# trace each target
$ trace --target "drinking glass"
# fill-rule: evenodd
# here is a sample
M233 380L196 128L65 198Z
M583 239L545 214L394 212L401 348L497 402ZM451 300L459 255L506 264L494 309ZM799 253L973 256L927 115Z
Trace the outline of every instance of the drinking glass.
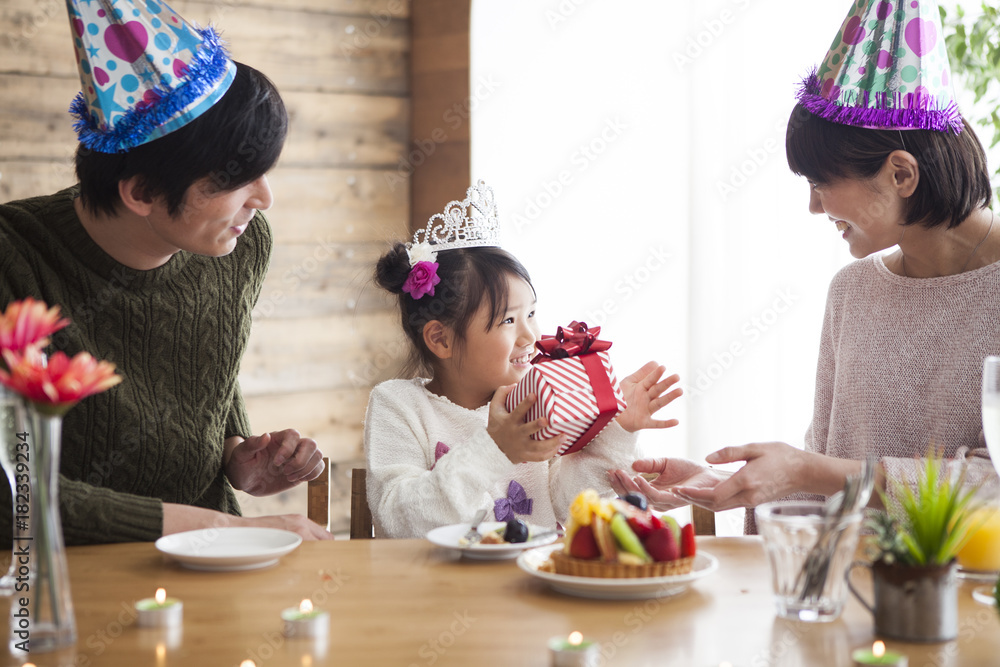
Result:
M958 558L964 570L967 565L979 565L977 569L988 570L985 574L987 579L995 582L1000 574L1000 560L997 556L1000 552L1000 509L995 498L978 511L983 513L980 519L982 524ZM984 359L982 379L982 418L983 432L993 465L1000 476L1000 357L989 356ZM976 588L974 595L976 599L993 605L993 586ZM983 556L981 559L968 560L970 556ZM966 556L964 565L963 554Z
M777 501L758 506L755 511L756 521L770 562L774 595L779 617L799 621L818 622L833 621L839 616L846 601L845 573L855 554L862 517L860 511L849 515L829 514L825 511L825 503L817 501ZM824 564L822 586L810 592L806 590L809 581L807 561L814 562L818 555Z

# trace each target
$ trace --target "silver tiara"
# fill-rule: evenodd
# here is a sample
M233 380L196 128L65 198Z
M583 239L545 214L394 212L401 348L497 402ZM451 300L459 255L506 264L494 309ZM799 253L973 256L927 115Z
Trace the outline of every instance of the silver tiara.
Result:
M408 251L415 247L426 244L428 250L436 252L460 248L500 246L499 237L499 219L492 188L481 181L467 189L466 200L449 202L442 213L436 214L430 218L425 228L417 231L414 235L412 242L406 245Z

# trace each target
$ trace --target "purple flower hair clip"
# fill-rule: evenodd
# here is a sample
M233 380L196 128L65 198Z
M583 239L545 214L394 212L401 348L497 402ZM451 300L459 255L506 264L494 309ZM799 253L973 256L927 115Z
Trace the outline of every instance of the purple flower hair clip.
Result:
M411 270L401 289L408 294L416 301L426 295L435 296L435 286L441 282L440 278L437 274L438 264L435 260L437 253L431 250L429 244L421 243L407 250Z

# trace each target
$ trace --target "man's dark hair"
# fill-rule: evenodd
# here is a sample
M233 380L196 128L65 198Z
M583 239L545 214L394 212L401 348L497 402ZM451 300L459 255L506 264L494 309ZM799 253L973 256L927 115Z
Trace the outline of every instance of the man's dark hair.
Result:
M276 87L264 74L242 63L236 63L237 69L233 82L221 99L198 118L169 134L121 153L102 153L78 146L75 160L83 204L93 213L115 215L121 202L118 189L120 181L139 175L145 197L164 197L169 214L174 217L181 209L187 189L195 182L209 176L213 191L234 190L258 179L272 168L280 155L287 132L287 112Z
M871 179L879 172L889 154L896 150L905 150L915 157L919 166L919 181L915 192L907 199L905 219L907 224L919 223L929 228L946 223L949 228L956 226L975 210L988 206L992 198L990 178L983 147L971 126L963 119L964 130L959 134L929 130L884 130L861 128L831 122L814 115L800 105L795 106L788 122L786 134L786 156L791 170L815 183L828 183L844 178Z

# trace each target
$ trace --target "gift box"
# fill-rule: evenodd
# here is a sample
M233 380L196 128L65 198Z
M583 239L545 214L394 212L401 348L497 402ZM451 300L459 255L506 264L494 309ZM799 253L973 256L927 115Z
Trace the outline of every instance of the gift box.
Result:
M567 327L559 327L555 336L545 336L535 343L540 352L532 361L532 366L507 397L506 408L511 411L531 392L538 398L525 417L526 422L545 416L550 424L530 437L537 440L547 439L562 434L568 436L557 453L564 455L578 451L587 445L626 405L607 352L611 342L597 340L601 327L589 328L584 323L574 322Z

